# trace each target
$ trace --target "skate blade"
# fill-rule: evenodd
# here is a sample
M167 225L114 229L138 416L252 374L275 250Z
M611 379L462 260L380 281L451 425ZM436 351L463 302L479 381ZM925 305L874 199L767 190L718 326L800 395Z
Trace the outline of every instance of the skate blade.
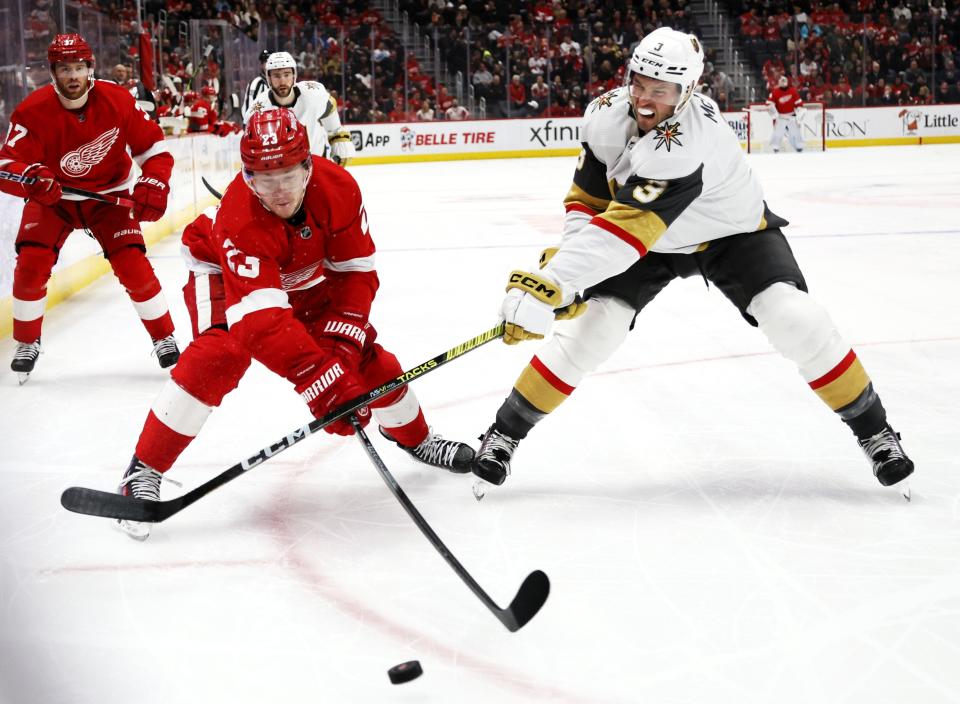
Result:
M912 493L910 481L906 481L900 489L900 493L907 502L912 502Z
M18 381L20 386L24 385L28 381L30 376L30 372L16 372L18 377Z
M487 487L492 486L487 482L477 478L473 483L472 488L472 492L475 499L479 502L485 497Z
M152 527L148 524L138 522L122 520L117 520L116 523L118 529L132 539L141 542L146 541L150 536Z

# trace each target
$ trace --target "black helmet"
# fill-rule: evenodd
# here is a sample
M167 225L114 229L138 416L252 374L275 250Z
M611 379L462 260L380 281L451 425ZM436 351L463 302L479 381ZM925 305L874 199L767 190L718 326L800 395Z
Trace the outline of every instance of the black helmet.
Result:
M271 52L265 49L260 53L259 57L259 61L261 64L265 63L271 54Z

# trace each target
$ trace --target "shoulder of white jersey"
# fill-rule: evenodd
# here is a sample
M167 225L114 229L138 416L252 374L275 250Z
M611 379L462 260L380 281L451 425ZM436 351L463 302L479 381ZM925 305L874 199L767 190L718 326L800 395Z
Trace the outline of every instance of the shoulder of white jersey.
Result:
M325 103L329 98L329 93L323 84L315 81L301 81L296 84L300 91L301 97L313 101L321 101Z
M617 158L631 138L638 136L638 127L632 111L627 88L623 86L603 94L589 103L585 111L581 128L581 140L589 145L594 154L604 163L611 163Z

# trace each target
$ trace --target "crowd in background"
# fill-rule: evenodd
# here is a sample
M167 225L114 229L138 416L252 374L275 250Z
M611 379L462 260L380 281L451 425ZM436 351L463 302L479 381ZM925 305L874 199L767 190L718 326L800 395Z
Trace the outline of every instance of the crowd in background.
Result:
M405 49L397 30L368 0L290 0L283 2L188 0L150 0L144 3L144 24L138 26L133 4L120 0L86 0L83 4L102 12L117 31L112 55L99 57L98 75L124 81L142 99L144 86L138 83L138 31L161 35L153 115L159 116L204 114L204 120L189 120L190 129L224 130L225 118L238 122L237 99L220 85L224 39L219 28L210 27L199 41L205 50L198 66L192 63L193 50L182 29L193 19L223 20L230 28L271 51L289 51L297 60L299 80L320 80L337 100L346 123L451 119L581 115L589 100L623 83L624 64L638 39L662 24L698 34L700 30L686 0L531 0L399 0L400 15L444 61L447 73L423 69L417 55ZM960 38L960 11L957 0L851 0L829 3L778 0L732 0L725 5L737 41L771 88L785 74L805 98L832 106L921 104L960 102L960 80L956 68ZM36 72L44 72L46 45L57 30L51 0L34 0L25 33L28 59ZM708 47L702 89L726 109L736 109L733 81L713 64L713 48ZM457 90L440 75L463 81Z
M846 0L842 2L800 3L784 0L734 0L728 3L738 36L771 87L780 75L787 75L805 100L822 101L829 107L904 105L960 102L960 77L955 66L960 58L960 2L937 0L896 1Z

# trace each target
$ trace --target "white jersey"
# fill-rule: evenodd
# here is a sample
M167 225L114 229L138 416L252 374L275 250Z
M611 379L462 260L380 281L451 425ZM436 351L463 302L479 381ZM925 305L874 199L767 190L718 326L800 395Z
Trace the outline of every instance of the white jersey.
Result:
M245 125L252 110L253 103L264 96L269 91L269 87L263 75L257 75L250 83L247 88L243 104L241 110L241 117L244 124Z
M313 81L300 81L293 86L294 102L284 106L277 102L273 92L269 90L263 92L251 102L250 110L244 116L244 123L255 110L262 110L274 107L285 107L293 111L297 118L307 129L312 154L326 158L329 156L329 147L328 130L321 121L328 121L333 128L340 128L338 115L335 124L331 118L336 115L336 108L326 88L320 83Z
M597 98L587 107L582 128L583 149L571 189L565 199L566 211L563 246L546 267L544 274L562 286L565 297L621 272L649 252L692 253L711 240L766 228L763 190L748 165L737 138L714 101L696 92L679 116L665 120L641 137L626 87L620 87Z

